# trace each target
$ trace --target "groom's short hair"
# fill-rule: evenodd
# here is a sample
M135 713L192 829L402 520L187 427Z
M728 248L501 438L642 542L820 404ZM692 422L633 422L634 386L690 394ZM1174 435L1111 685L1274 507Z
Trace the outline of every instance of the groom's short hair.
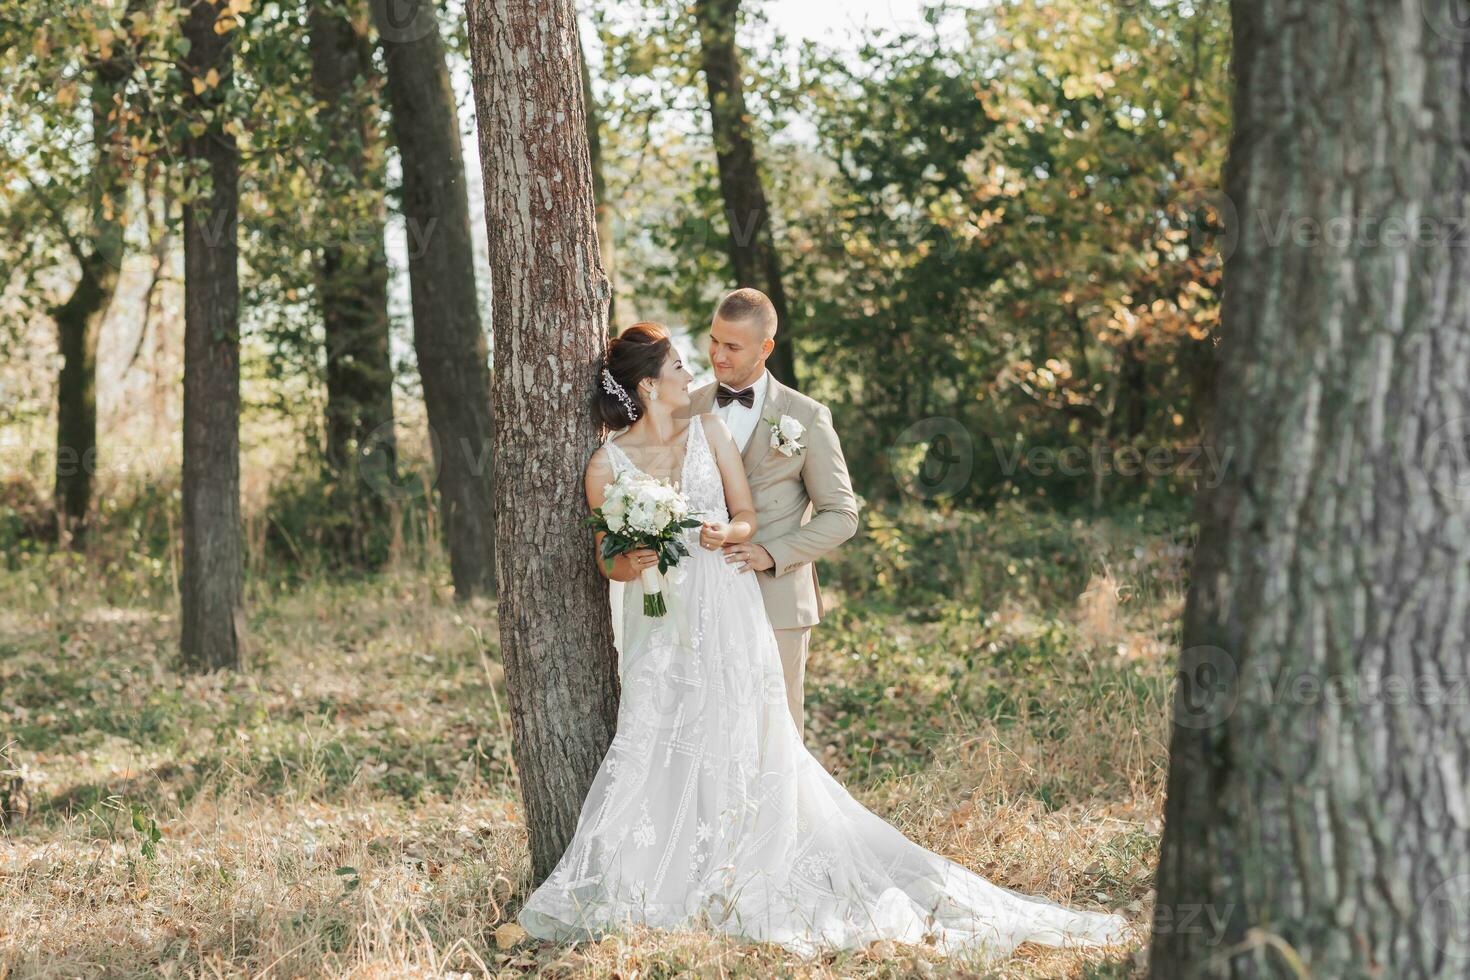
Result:
M767 336L772 338L776 333L778 322L777 312L772 302L767 295L757 289L747 287L738 289L726 295L722 300L716 312L716 317L729 321L739 321L754 320Z

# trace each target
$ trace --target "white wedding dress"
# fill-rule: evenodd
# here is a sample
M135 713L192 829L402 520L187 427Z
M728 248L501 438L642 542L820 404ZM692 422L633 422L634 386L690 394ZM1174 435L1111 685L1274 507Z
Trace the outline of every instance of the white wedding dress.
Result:
M803 955L885 939L908 943L933 942L946 951L1004 956L1025 940L1054 946L1123 942L1129 930L1122 916L1079 911L1005 889L919 846L855 801L806 749L789 713L777 647L753 573L737 573L721 554L698 547L697 530L687 532L691 551L664 585L670 614L653 619L642 614L642 589L634 583L623 591L621 692L616 735L584 801L575 835L550 877L527 899L518 920L533 937L563 941L593 938L633 923L667 929L708 928L750 940L769 941ZM691 505L708 519L728 520L722 481L698 418L690 425L681 483ZM615 473L637 468L612 439L606 443Z

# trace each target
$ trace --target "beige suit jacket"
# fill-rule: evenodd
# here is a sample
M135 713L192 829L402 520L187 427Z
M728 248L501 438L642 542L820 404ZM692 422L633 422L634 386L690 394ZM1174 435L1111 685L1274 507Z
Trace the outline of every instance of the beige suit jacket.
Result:
M823 610L814 562L853 536L858 528L858 505L829 408L779 382L770 376L756 426L742 456L751 487L759 526L753 540L767 549L775 564L772 569L756 573L770 622L775 629L810 627L819 623ZM805 426L802 452L789 457L771 447L770 420L778 420L787 414ZM696 415L714 411L716 382L693 392L691 409Z

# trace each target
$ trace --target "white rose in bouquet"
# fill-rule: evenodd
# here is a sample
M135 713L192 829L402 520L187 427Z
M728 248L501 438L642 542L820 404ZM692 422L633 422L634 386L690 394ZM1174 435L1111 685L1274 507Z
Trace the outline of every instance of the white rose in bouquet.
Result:
M615 532L623 529L626 522L626 511L627 505L626 498L620 495L610 495L603 506L602 511L610 530Z

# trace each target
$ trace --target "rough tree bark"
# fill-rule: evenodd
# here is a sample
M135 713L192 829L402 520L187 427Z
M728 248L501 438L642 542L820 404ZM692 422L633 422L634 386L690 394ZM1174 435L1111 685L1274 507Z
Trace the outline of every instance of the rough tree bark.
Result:
M1202 490L1197 511L1201 530L1186 611L1151 957L1153 977L1458 977L1470 970L1470 713L1465 710L1466 638L1470 631L1470 534L1465 451L1470 430L1470 274L1463 235L1470 189L1465 160L1470 119L1470 41L1449 0L1393 5L1354 0L1238 0L1233 4L1235 121L1225 186L1239 219L1226 270L1219 389L1210 438L1228 465L1220 485Z
M181 0L186 14L183 31L191 46L183 61L184 102L192 118L208 120L203 134L187 140L184 156L193 164L205 164L210 179L208 191L188 202L184 209L185 288L181 607L181 649L184 666L197 670L239 667L242 626L242 552L239 500L239 368L237 238L239 153L219 113L232 81L235 30L215 32L221 7L204 0ZM206 80L212 70L218 73L219 85L196 94L193 82Z
M407 226L415 346L439 475L437 484L456 597L462 599L495 591L494 518L491 398L487 346L478 308L465 172L456 110L434 4L403 5L390 0L373 0L372 9L383 47L394 126L402 164L402 208Z
M601 436L591 411L597 371L605 351L608 285L600 265L578 56L577 24L572 0L470 0L468 13L494 295L497 555L501 643L535 879L548 875L572 834L582 801L614 731L618 694L607 587L593 563L581 475Z
M720 187L729 225L728 250L738 286L757 288L767 294L776 308L779 326L776 347L769 361L769 370L783 382L796 387L792 329L779 261L771 230L771 215L760 173L744 95L739 52L735 37L741 0L695 0L695 11L700 39L702 65L707 84Z
M601 261L609 281L609 324L616 324L616 305L617 282L615 251L612 222L614 217L608 204L601 135L601 120L585 52L579 43L580 66L593 187L596 210L596 220Z
M344 6L312 4L309 16L313 92L320 107L322 126L332 136L322 162L320 263L318 271L318 298L324 325L326 398L326 466L341 494L347 518L341 545L356 563L370 562L365 545L371 528L389 517L380 489L390 484L396 466L388 305L388 268L384 241L386 174L385 147L378 116L366 10L353 0Z
M129 48L119 43L110 57L98 59L93 70L90 100L95 161L87 196L90 226L85 242L74 239L63 229L81 271L72 294L52 311L58 330L58 345L62 360L57 389L58 422L55 479L56 521L59 541L82 542L92 498L97 446L97 422L95 398L96 351L101 327L117 285L125 250L124 235L128 189L124 147L123 96L132 63Z

